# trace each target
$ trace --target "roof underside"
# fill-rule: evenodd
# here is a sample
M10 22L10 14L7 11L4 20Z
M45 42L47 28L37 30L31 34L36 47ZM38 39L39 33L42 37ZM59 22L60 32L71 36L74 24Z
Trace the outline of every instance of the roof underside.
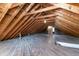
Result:
M77 14L76 18L77 17L78 19L79 10L78 11L79 4L74 4L76 3L70 4L55 4L41 3L13 3L9 4L11 3L5 3L7 4L0 3L0 40L8 39L9 38L13 38L19 35L19 34L26 35L24 34L34 33L41 32L45 30L48 25L54 26L52 25L54 25L54 21L58 15L57 13L56 15L56 12L60 12L60 9L66 14L65 12L70 12L74 14L75 15ZM60 23L56 24L58 28L62 28L57 25L61 25L59 24ZM48 21L46 22L48 23L44 24L44 20ZM77 31L73 28L74 29L73 32L75 32ZM77 32L76 34L78 35L79 33ZM69 33L69 32L65 30L65 31ZM79 24L79 22L76 23ZM76 29L79 30L79 28ZM70 29L72 29L71 27ZM64 6L66 7L63 7Z

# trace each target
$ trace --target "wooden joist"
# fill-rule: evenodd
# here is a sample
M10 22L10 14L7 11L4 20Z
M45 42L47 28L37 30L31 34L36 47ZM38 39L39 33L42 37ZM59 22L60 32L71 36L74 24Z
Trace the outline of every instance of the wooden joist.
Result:
M26 25L30 26L28 24L32 21L34 20L30 20L34 18L32 17L35 17L37 14L33 16L31 15L28 16L23 18L22 22L20 22L20 24L16 27L18 28L14 28L16 29L12 31L15 31L11 34L10 38L11 36L11 38L15 36L14 35L16 35L20 32L22 32L22 31L26 26ZM34 11L39 8L40 5L36 5L31 11ZM23 24L22 25L22 23L23 23ZM19 27L20 27L20 28L19 29ZM18 29L18 30L17 31L17 29ZM12 35L12 34L13 34L13 35Z
M61 8L71 11L75 13L79 14L79 6L75 6L74 4L72 5L73 4L61 3L55 3L57 4L52 4L54 5Z
M21 4L24 4L22 3L16 3L12 4L13 5L9 8L11 9L21 6Z
M36 20L37 19L32 18L29 22L27 25L26 23L27 27L26 25L22 31L23 32L25 32L26 29L28 31L30 27L32 27L34 24ZM40 12L36 17L40 16L41 14Z
M61 10L56 10L56 14L59 13L69 16L71 18L76 19L77 22L79 19L79 14L73 13L64 9L59 9Z
M36 22L38 23L34 23L33 26L32 25L30 29L25 31L25 32L30 33L35 33L38 28L40 27L41 30L41 25L42 27L44 23L42 23Z
M11 6L13 4L7 3L8 4L1 3L0 6L0 22L1 22L3 18Z
M42 19L46 18L55 17L58 15L52 14L48 14L50 15L39 16L41 17L37 17L34 19L39 19L44 18Z
M14 35L17 35L17 33L22 32L23 28L24 29L26 25L28 25L30 20L33 21L30 19L33 19L33 16L31 15L28 16L23 18L21 22L20 21L16 27L15 27L13 31L11 31L10 35L7 36L12 38ZM33 9L30 10L33 11L39 8L40 5L36 5ZM35 16L34 15L34 17L35 17Z
M37 3L20 3L20 4L18 3L14 4L12 3L11 5L10 3L8 8L7 11L4 12L7 12L2 14L2 11L0 12L2 16L3 15L5 16L1 19L0 26L0 38L1 40L10 38L14 38L14 37L18 36L19 33L22 33L22 35L24 34L33 33L40 32L44 30L45 30L48 25L52 25L53 26L54 24L55 19L56 21L56 26L61 30L70 34L79 35L79 31L78 33L79 27L78 29L79 25L78 26L79 22L79 17L78 6L77 6L73 4L62 4L67 7L61 7L59 4L57 7L57 4L49 5L50 4L45 5ZM8 4L4 4L1 8L0 6L0 10L3 9L3 11L7 8ZM44 20L46 20L46 23L44 23ZM4 10L3 8L4 5ZM73 9L74 8L76 9Z
M2 33L3 35L3 33L13 20L14 18L20 11L24 5L25 4L21 4L21 5L18 9L18 7L14 9L7 11L9 12L7 13L11 15L5 15L5 19L4 17L2 21L4 23L1 24L0 22L0 37Z
M33 14L40 13L52 10L54 10L60 8L55 6L51 6L49 7L44 8L34 11L35 12L30 12L25 15L28 15Z
M5 34L1 36L1 39L5 38L6 35L15 27L16 27L16 25L23 17L32 7L34 4L35 3L30 4L26 9L26 10L21 13L21 15L18 15L18 20L16 16L16 19L12 25L3 33Z
M79 20L78 20L73 17L66 15L63 13L57 13L59 12L55 13L59 16L66 18L67 20L72 22L78 25L79 25Z
M18 23L14 29L10 32L9 33L7 36L7 37L11 37L14 33L16 33L17 30L18 32L19 28L21 33L21 29L20 29L23 25L26 21L27 22L28 19L31 18L32 15L28 15L30 16L25 17ZM36 6L35 7L33 10L30 11L33 11L39 7L39 5L38 5Z
M36 20L37 19L33 19L26 25L28 26L24 27L23 31L24 33L25 29L28 34L29 28L30 28L35 24ZM41 15L41 14L41 13L36 16L37 17ZM36 29L37 29L37 28L36 27Z
M30 18L27 20L28 21L24 23L18 30L18 31L15 32L11 37L19 33L20 32L22 32L30 21L38 14L33 15L32 17L28 17ZM25 19L26 19L26 18L25 17Z

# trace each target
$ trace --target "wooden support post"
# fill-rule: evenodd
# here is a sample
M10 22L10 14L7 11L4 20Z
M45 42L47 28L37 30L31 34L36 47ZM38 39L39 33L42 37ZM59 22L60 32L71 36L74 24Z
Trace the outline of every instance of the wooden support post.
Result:
M19 35L19 39L22 39L22 36L20 32Z

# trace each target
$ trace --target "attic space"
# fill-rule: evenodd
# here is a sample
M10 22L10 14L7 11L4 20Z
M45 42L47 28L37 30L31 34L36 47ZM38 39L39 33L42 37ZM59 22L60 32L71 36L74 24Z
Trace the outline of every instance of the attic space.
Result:
M78 56L79 54L79 3L0 3L0 56Z

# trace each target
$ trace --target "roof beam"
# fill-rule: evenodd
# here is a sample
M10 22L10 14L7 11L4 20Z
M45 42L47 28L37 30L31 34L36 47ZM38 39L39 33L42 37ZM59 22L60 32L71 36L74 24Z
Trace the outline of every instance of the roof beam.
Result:
M56 6L70 11L75 13L79 14L79 7L71 4L63 3L58 3L53 5Z
M10 9L14 9L13 8L21 6L21 4L24 4L22 3L14 3L10 8Z
M36 19L32 19L28 25L27 23L27 25L22 32L24 32L25 28L27 30L29 30L30 27L33 26L34 22L35 24ZM42 14L40 13L35 17L37 17Z
M50 14L48 15L41 16L34 18L37 19L44 18L53 17L58 16L54 14Z
M24 5L25 4L21 4L20 8L16 8L8 11L9 14L12 14L10 15L5 15L5 18L2 20L4 20L2 24L0 24L0 37L2 33L3 35L3 33L13 20L14 18L20 11Z
M32 7L34 4L35 3L31 3L26 9L26 10L22 12L22 13L19 17L19 18L15 20L14 24L10 26L10 28L3 33L5 34L1 36L1 39L4 39L9 32L15 27L16 27L16 25L24 16Z
M26 26L25 24L27 24L31 19L33 19L36 15L33 16L33 15L30 15L22 19L22 21L20 23L18 23L18 26L16 26L16 28L12 32L13 35L11 35L12 38L14 35L16 35L19 31L22 32L23 29ZM37 5L31 10L33 12L34 10L38 9L40 5L39 4ZM31 16L32 16L32 17ZM18 28L19 28L19 29ZM18 29L18 30L17 29ZM22 29L22 30L21 29ZM17 30L17 31L16 31Z
M30 28L34 23L36 20L37 19L32 18L32 19L23 30L22 33L25 29L28 30L29 30L29 26ZM37 17L42 14L40 13L35 17Z
M3 4L0 6L0 23L7 12L8 11L12 4L9 3L8 4ZM3 6L3 7L2 6ZM2 8L1 8L2 7Z
M41 9L31 12L27 13L26 15L34 14L44 12L57 9L60 8L55 6L51 6L49 7L48 7Z
M33 26L30 27L30 29L25 31L25 32L29 33L33 33L38 32L36 30L45 24L41 23L37 23L39 22L35 23L34 22ZM38 26L37 27L37 25L38 25Z
M18 30L18 31L15 32L11 37L17 36L16 35L17 33L22 32L25 28L26 26L27 28L27 24L36 16L38 15L36 14L35 14L27 20ZM25 19L26 19L26 18L25 17Z

